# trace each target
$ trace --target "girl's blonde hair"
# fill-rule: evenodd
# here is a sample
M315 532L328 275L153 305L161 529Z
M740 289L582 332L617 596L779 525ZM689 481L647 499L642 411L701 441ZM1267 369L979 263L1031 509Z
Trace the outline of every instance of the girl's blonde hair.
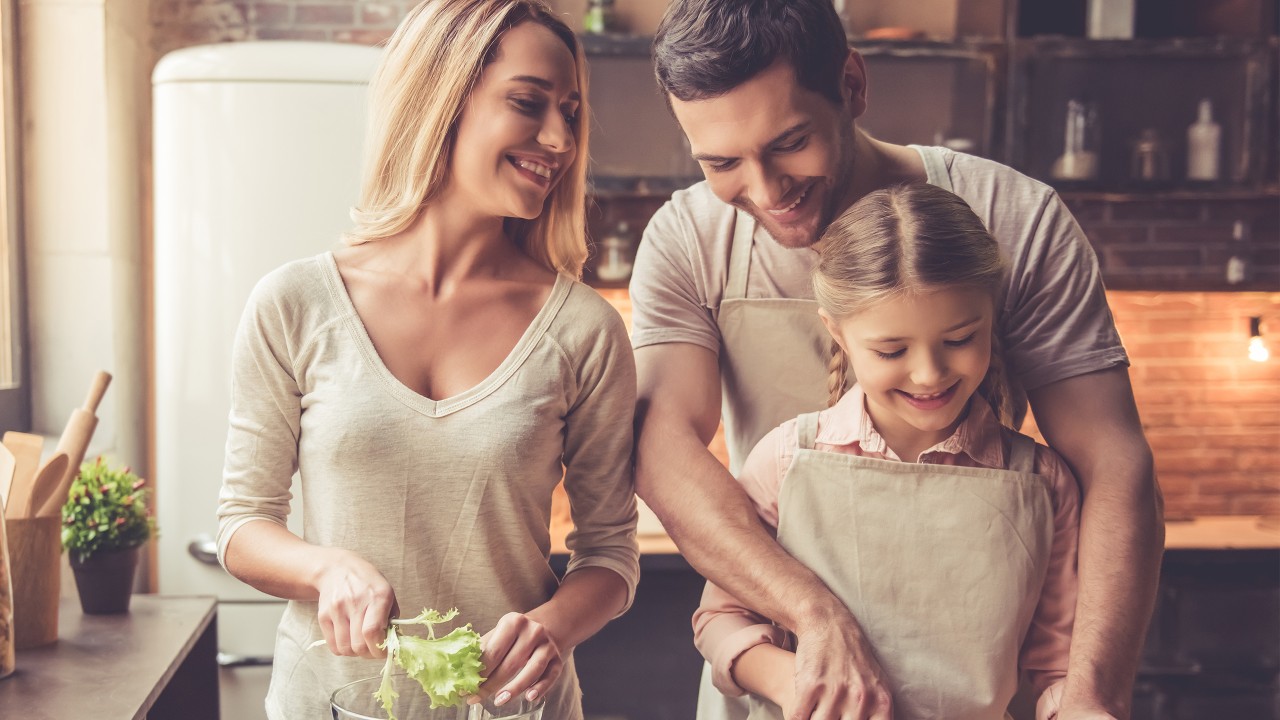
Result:
M543 211L533 220L507 218L506 232L526 254L551 270L579 277L588 252L585 237L585 194L590 120L587 101L587 73L584 55L574 33L539 0L424 0L407 14L388 42L370 87L369 116L364 173L359 203L351 212L355 226L343 238L350 245L382 239L406 229L446 183L459 117L484 68L495 58L503 33L522 22L544 25L563 41L573 54L581 103L572 130L576 147L575 157L545 201Z
M963 199L938 187L922 183L910 183L874 191L851 206L828 227L820 241L820 261L812 276L816 301L829 317L839 321L892 297L947 288L973 288L990 294L996 311L1005 270L996 241ZM979 390L992 405L1001 421L1008 423L1013 413L997 333L993 326L990 368ZM834 405L847 389L848 357L833 339L829 382L830 404Z

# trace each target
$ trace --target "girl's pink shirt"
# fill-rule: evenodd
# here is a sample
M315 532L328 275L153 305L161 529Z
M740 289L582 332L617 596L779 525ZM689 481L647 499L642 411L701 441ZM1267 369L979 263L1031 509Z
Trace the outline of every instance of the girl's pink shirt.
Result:
M1038 720L1055 717L1066 671L1077 596L1077 549L1081 490L1062 458L1046 446L1037 444L1034 471L1049 481L1054 512L1054 533L1047 575L1033 619L1020 653L1020 668L1028 674L1041 697L1037 709ZM732 678L733 663L748 649L767 642L790 650L794 642L785 631L743 606L735 597L708 582L699 608L692 617L696 646L712 666L714 685L727 695L739 696L745 692ZM966 418L949 438L922 453L918 461L925 464L1000 469L1007 469L1007 453L1015 431L1000 425L987 402L975 394ZM794 418L768 433L751 452L738 478L762 519L776 534L779 490L798 446L797 422ZM864 394L856 385L834 406L820 413L814 449L879 459L901 461L875 429L865 409Z

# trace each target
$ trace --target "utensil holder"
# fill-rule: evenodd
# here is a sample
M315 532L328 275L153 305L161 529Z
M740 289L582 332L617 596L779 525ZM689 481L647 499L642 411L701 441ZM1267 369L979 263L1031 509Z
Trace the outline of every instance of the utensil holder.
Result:
M58 637L58 619L60 584L61 543L60 538L61 521L59 515L50 517L18 518L7 520L7 534L13 595L13 617L15 644L17 650L37 647L55 642Z

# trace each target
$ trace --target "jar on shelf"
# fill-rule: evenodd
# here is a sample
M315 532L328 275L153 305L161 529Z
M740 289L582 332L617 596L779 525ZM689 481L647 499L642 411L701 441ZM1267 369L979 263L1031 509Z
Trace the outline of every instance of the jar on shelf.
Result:
M619 282L628 280L631 274L635 249L635 239L626 220L619 222L612 231L600 241L601 253L596 263L595 272L598 279L607 282Z

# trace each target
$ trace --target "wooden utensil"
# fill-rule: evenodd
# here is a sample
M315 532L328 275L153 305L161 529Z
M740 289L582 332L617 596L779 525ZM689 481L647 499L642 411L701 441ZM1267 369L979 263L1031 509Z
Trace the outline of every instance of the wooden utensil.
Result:
M55 514L65 503L72 482L79 472L80 466L92 437L98 421L96 410L111 380L111 375L104 371L98 371L94 379L83 407L74 410L59 440L56 451L65 452L68 457L68 466L56 488L36 513L40 516L49 516Z
M7 505L8 497L15 467L16 460L8 448L0 444L0 516L4 514L4 509Z
M41 467L36 476L28 506L24 517L36 517L37 510L43 508L56 491L62 479L67 473L69 459L65 452L55 452Z
M15 465L4 517L8 519L23 517L29 504L36 473L39 467L41 453L44 439L39 436L21 432L9 431L3 436L3 443L14 456Z

